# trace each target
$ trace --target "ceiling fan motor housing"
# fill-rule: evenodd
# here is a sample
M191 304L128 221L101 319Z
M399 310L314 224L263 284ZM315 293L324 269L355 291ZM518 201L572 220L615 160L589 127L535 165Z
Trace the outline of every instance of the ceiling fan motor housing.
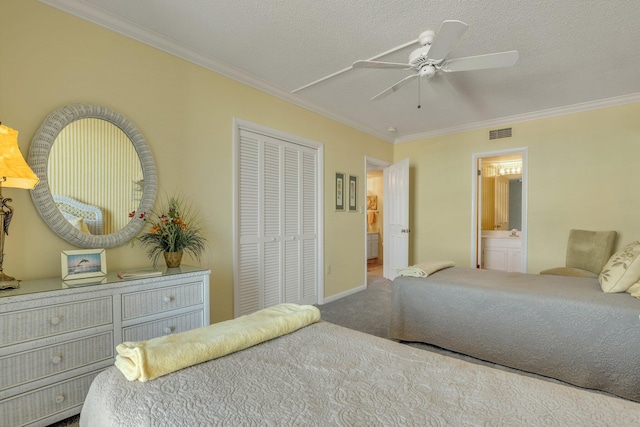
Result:
M429 60L428 55L431 45L427 45L416 49L411 52L409 56L409 63L418 69L422 65L428 63Z
M418 41L421 46L430 45L433 41L435 37L435 32L431 30L428 30L421 33L418 38Z

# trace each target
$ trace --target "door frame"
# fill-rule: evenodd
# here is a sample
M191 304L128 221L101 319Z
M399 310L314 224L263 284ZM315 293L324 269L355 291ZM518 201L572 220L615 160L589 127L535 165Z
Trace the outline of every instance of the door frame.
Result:
M476 268L476 261L482 256L477 253L481 250L481 231L478 226L480 215L481 206L478 200L478 160L482 158L516 154L522 155L522 207L521 252L521 272L527 272L528 258L528 203L528 147L520 147L516 148L477 153L472 154L471 175L471 184L472 188L471 203L471 237L470 264L471 268Z
M324 203L324 144L297 135L291 134L245 120L234 117L233 122L233 213L232 218L233 240L233 285L234 293L237 284L239 240L238 229L239 201L237 197L239 187L237 165L239 157L240 139L240 130L242 129L303 146L312 148L317 150L317 197L316 201L317 229L317 257L316 261L317 299L318 304L324 304ZM234 313L235 311L235 296L234 298Z
M367 184L367 173L371 170L383 170L392 164L382 160L367 156L364 156L364 178L365 176L364 185L364 205L366 208ZM368 246L367 235L368 226L367 221L366 209L365 208L364 223L364 288L367 288L367 270L368 266L367 253ZM384 207L384 199L386 195L383 191L382 199L382 203ZM384 265L387 261L383 255L383 268L384 270ZM383 244L384 246L384 239Z

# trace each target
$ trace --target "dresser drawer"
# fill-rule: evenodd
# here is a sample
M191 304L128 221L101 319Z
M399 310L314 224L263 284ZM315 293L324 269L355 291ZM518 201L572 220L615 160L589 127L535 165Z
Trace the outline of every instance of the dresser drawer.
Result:
M204 326L202 309L181 315L128 327L123 329L123 341L142 341L169 334L182 332Z
M109 331L101 334L65 342L60 344L43 347L32 350L14 354L0 358L0 391L5 389L49 376L113 358L113 332Z
M24 425L80 405L83 403L92 381L100 371L96 371L82 376L47 387L0 401L0 426L4 427Z
M186 307L203 304L203 281L194 281L176 286L172 286L137 292L122 294L122 314L123 320L133 319L153 314L160 313Z
M4 346L74 331L112 323L112 296L94 299L77 301L66 304L51 305L44 307L5 313L0 315L0 324L4 332L0 335L0 346Z

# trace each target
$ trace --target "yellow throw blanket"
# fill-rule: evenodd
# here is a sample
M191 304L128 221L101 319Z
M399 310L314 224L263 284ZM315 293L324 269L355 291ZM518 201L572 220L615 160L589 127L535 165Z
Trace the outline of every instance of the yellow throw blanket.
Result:
M409 267L403 268L397 270L398 275L402 276L419 277L426 277L433 273L446 268L452 267L455 265L453 261L431 261L427 262L421 263Z
M137 380L145 382L184 368L229 354L295 331L320 320L320 312L315 306L291 304L279 304L239 318L188 331L139 342L124 342L116 347L117 353L115 365L129 381Z

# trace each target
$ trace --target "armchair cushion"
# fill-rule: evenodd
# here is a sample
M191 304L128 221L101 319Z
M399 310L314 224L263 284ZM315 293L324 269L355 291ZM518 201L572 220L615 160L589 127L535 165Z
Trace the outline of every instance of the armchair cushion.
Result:
M597 231L571 230L570 232L566 258L566 267L576 268L589 271L598 276L607 262L613 253L616 235L616 231Z
M545 274L567 276L590 277L598 277L613 252L615 241L617 234L615 231L590 231L573 229L570 230L566 254L566 262L565 267L561 267L549 269L540 272L540 274Z
M584 277L597 278L598 276L590 271L576 268L566 267L555 267L557 268L548 269L540 272L540 274L563 276Z

